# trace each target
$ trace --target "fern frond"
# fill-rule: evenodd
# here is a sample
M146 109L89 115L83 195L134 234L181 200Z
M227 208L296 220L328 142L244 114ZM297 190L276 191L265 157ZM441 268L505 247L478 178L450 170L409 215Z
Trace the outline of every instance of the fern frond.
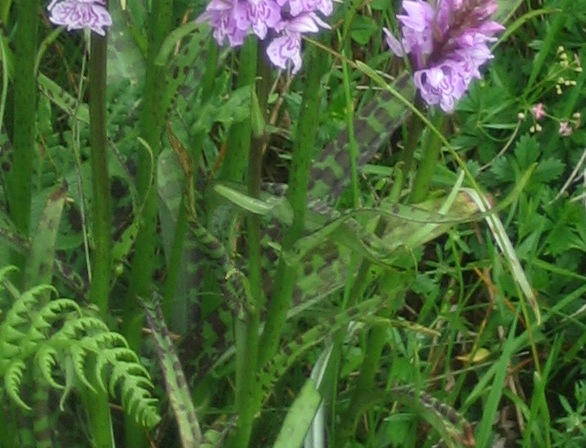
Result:
M52 327L41 321L39 322L36 318L31 321L31 325L28 332L25 336L22 341L23 345L22 352L34 351L35 347L44 340L46 340L46 331Z
M129 401L124 404L126 411L130 414L135 416L135 420L144 426L151 428L155 426L160 420L160 418L156 411L156 404L158 403L157 399L153 398L148 388L137 388L130 397Z
M97 359L95 363L95 375L101 388L107 392L107 388L103 380L103 375L105 367L109 365L114 364L121 361L125 361L131 363L138 363L138 358L132 350L126 347L115 347L98 353Z
M149 399L150 395L149 390L154 386L147 377L136 376L131 379L127 380L122 383L121 397L121 401L126 410L131 413L135 408L138 409L143 401Z
M14 266L8 265L10 266L6 266L0 269L0 282L3 282L6 277L12 272L14 272L18 271L18 268Z
M38 313L39 318L50 325L61 319L64 319L68 313L74 313L81 317L82 314L82 310L76 302L70 299L60 298L49 301Z
M30 320L31 309L33 310L37 302L36 298L30 295L26 296L22 295L19 300L15 301L7 313L3 325L9 328L18 328L27 324Z
M91 336L92 342L98 347L106 347L110 350L116 348L120 348L128 350L137 360L136 354L128 348L128 344L125 338L119 333L112 332L108 331Z
M48 330L52 327L51 323L46 321L41 314L37 312L32 315L30 322L31 326L29 330L29 337L32 336L37 340L45 339L45 336Z
M21 360L17 359L10 363L10 364L6 370L4 378L5 388L8 395L16 404L25 410L32 410L20 397L20 387L22 380L23 374L26 368L25 363Z
M128 381L137 382L142 377L148 378L148 373L142 365L136 363L122 362L118 362L113 365L112 371L110 375L109 388L110 393L112 396L116 396L116 388L119 382L122 380L123 391Z
M47 299L47 293L56 291L52 286L39 286L21 293L4 277L11 269L1 269L0 282L15 298L0 324L0 376L4 381L1 393L5 389L8 396L19 407L26 410L32 409L25 403L20 393L26 371L32 368L37 373L25 381L35 381L63 392L60 402L62 406L70 391L81 385L94 393L98 387L115 397L117 389L124 408L140 423L149 427L156 425L160 418L156 406L157 401L152 395L153 386L147 370L141 365L138 357L128 346L126 339L118 333L111 331L102 319L81 308L75 301L64 298ZM55 378L64 378L63 385Z
M18 339L13 339L3 338L0 332L0 374L4 371L3 362L9 362L13 358L17 356L21 353L21 348L18 344L13 342Z
M65 385L60 384L56 382L53 376L53 370L57 365L57 360L59 356L57 350L48 344L44 344L39 349L35 357L35 360L38 366L40 372L45 381L52 387L56 389L65 389Z
M134 414L137 421L149 427L156 425L159 420L159 416L154 412L156 400L151 396L150 391L153 387L146 369L141 365L135 362L117 362L113 367L110 377L109 388L111 395L115 395L116 388L120 383L120 395L123 406L129 413Z
M85 316L77 319L66 321L59 333L60 337L73 340L78 339L84 335L93 332L101 333L104 332L109 332L109 329L103 321L94 317Z
M42 285L38 285L31 288L21 294L21 299L25 300L26 302L38 304L38 296L42 296L50 293L57 294L56 288L51 285L44 284Z
M85 364L87 352L81 345L76 344L72 344L69 350L70 358L76 376L81 382L85 386L91 391L96 392L95 388L93 386L88 379L85 373Z

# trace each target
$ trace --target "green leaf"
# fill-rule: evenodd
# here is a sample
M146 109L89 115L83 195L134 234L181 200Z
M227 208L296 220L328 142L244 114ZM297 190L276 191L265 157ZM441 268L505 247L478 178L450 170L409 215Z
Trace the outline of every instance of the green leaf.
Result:
M561 160L552 157L541 161L536 168L531 181L538 184L543 184L558 180L564 171L565 165Z
M55 105L70 116L74 117L79 121L85 123L89 123L89 109L86 103L81 103L53 81L49 78L41 73L38 75L38 83L41 93L48 97Z
M48 198L42 213L32 241L31 249L25 270L25 282L29 287L40 284L46 284L51 283L53 262L55 258L55 245L64 205L67 194L67 187L65 183L55 190Z
M494 17L495 20L503 24L509 20L510 18L520 6L523 2L523 0L499 0L498 9Z
M139 86L144 79L145 65L145 56L138 44L137 33L133 33L133 29L129 21L129 15L124 13L121 8L119 2L114 1L110 3L108 9L111 16L113 24L108 30L107 81L109 86L115 81L125 80L134 86ZM138 12L138 8L131 11L134 17Z
M31 408L21 399L19 391L26 366L22 360L18 359L10 363L4 375L4 381L7 394L18 406L26 410L31 410Z
M181 444L184 448L197 447L201 443L202 437L199 423L196 412L181 364L169 335L159 303L148 303L142 302L148 325L152 332L156 348L159 363L163 376L167 393L179 430Z
M520 169L524 171L525 170L536 162L538 161L539 153L539 145L536 139L532 136L524 135L519 140L515 148L514 153L518 163Z
M290 223L292 219L292 213L286 204L285 198L271 197L265 200L254 198L224 184L216 183L213 188L215 192L239 207L244 210L259 215L273 215L277 214L277 218L283 222Z
M56 389L65 389L65 385L58 384L52 374L53 369L58 365L59 355L55 348L48 344L44 344L39 349L36 356L36 361L42 376L50 386Z
M155 65L164 66L168 63L171 54L174 50L178 42L189 35L193 33L197 30L200 34L208 27L204 24L198 23L191 21L180 26L171 32L164 41L155 60ZM199 28L203 28L203 30L198 30Z
M321 402L321 396L317 389L313 380L308 379L297 397L288 412L277 439L273 447L276 448L297 448L302 446L304 437L308 430Z
M374 33L380 29L378 25L373 21L373 19L367 16L358 15L353 18L350 34L351 33L352 40L353 40L360 45L366 45L369 41Z

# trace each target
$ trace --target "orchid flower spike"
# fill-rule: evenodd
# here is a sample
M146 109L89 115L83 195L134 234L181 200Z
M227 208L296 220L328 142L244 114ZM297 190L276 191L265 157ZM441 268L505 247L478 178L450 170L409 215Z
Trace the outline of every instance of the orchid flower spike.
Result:
M487 44L496 40L495 34L504 30L503 26L490 19L498 7L497 0L437 0L433 5L423 0L404 0L402 5L406 14L397 16L401 30L401 37L397 38L389 30L385 29L386 41L391 51L397 56L409 56L414 68L414 82L424 101L429 105L438 105L447 113L453 112L457 101L461 99L468 89L472 80L481 78L479 68L493 56Z

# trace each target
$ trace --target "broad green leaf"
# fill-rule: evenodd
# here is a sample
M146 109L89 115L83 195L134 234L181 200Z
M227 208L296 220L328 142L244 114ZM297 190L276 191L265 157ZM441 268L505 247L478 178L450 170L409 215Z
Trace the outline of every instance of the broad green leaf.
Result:
M64 183L53 192L48 198L40 218L32 240L31 249L25 270L25 282L28 287L40 284L50 284L53 273L52 268L55 257L55 245L67 193L67 185Z
M297 448L301 447L305 436L310 426L314 416L321 402L321 396L317 389L313 380L308 379L305 383L299 394L291 406L289 410L273 448Z
M132 18L126 13L123 10L118 2L114 1L109 3L109 12L112 18L113 25L108 29L109 46L108 44L107 82L110 84L125 79L131 86L140 86L144 79L145 73L145 56L138 43L141 37L134 33L130 21ZM138 9L134 9L133 15L138 13Z

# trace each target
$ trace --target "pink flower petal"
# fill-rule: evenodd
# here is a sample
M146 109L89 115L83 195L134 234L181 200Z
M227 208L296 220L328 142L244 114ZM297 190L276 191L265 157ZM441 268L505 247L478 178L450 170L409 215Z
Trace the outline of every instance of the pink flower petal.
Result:
M112 20L106 8L103 6L101 1L78 0L64 0L62 1L53 1L49 6L50 15L48 20L57 25L63 25L67 26L67 30L88 28L100 35L105 35L104 28L112 24Z

